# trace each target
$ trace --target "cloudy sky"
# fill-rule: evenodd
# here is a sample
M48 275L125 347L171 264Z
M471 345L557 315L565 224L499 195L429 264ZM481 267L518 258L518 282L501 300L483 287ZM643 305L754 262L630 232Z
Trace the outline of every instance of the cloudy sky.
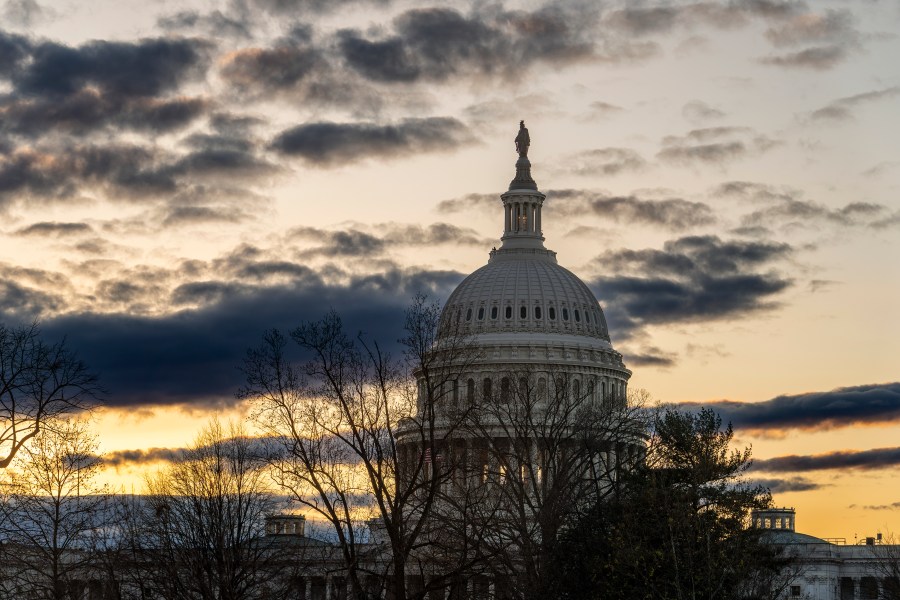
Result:
M894 2L735 0L697 3L360 0L91 1L0 0L0 319L9 325L39 319L48 338L66 340L100 375L109 393L97 424L113 482L140 486L140 473L188 442L211 412L240 416L247 409L235 400L241 357L267 327L289 328L335 307L350 325L389 342L396 339L404 305L420 290L441 301L465 275L483 264L502 230L499 196L515 173L513 141L520 118L530 127L534 177L545 194L544 235L561 262L588 282L606 310L614 343L634 371L632 387L646 388L657 400L712 405L734 422L740 442L754 445L755 477L773 487L776 503L798 508L798 528L815 535L848 537L900 529L900 248L900 68L900 5Z

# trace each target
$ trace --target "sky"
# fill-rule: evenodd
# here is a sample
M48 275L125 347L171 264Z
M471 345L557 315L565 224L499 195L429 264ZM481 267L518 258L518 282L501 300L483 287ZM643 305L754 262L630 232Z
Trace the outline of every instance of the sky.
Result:
M612 341L634 373L630 387L646 389L657 401L713 407L734 424L737 444L752 445L756 463L749 475L771 487L776 504L797 508L797 529L817 536L853 538L900 531L900 199L900 38L900 5L894 2L731 0L724 2L429 2L424 0L0 1L0 322L11 325L39 320L48 340L63 339L98 373L107 392L95 420L110 482L139 491L142 474L177 455L212 414L242 419L250 408L236 399L242 358L268 328L289 329L334 308L349 327L390 343L398 338L404 308L419 291L441 302L466 275L484 264L503 230L500 195L513 177L518 120L529 127L534 178L547 197L542 219L547 246L594 291L607 315Z

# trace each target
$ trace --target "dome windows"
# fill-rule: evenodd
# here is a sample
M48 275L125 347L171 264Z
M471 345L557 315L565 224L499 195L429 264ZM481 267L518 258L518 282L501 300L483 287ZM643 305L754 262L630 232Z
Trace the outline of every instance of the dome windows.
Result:
M498 315L498 307L494 305L491 309L491 319L493 320L497 319Z
M535 319L541 320L542 316L542 311L540 306L536 306L534 309L534 313Z
M510 306L506 306L505 313L505 318L507 319L511 319L512 317L512 307Z
M562 307L562 318L565 322L569 320L569 314L568 309L564 307L563 309Z
M579 323L581 322L580 313L578 309L574 309L574 315L575 321Z
M466 320L467 322L471 321L472 317L472 310L473 309L469 308L466 313Z
M477 317L479 321L485 320L484 319L485 310L484 307L480 307L478 310L478 315Z
M550 320L555 320L556 318L556 313L555 308L552 306L548 308L548 315Z
M527 307L523 305L523 306L520 307L520 319L526 319L527 317Z

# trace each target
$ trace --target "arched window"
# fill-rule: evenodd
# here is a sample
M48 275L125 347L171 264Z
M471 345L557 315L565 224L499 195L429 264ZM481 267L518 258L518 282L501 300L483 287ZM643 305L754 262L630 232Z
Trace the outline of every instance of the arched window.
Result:
M505 318L507 319L511 319L512 317L512 307L510 306L506 306L505 313Z
M566 386L563 378L557 378L556 383L556 392L557 398L562 398L565 394L565 390Z
M528 381L526 377L519 378L518 391L519 397L522 399L527 399L529 396Z
M593 379L591 379L588 384L588 396L590 401L593 402L595 398L594 399L595 389L595 383Z
M510 379L507 377L503 377L501 380L500 401L506 403L510 401L511 390Z
M538 384L537 389L538 399L541 401L547 401L547 382L545 378L542 377L538 379Z
M581 391L581 387L580 380L577 380L577 379L573 381L573 398L576 399L580 399Z
M520 307L520 319L526 319L527 317L527 307L523 305L523 306Z
M496 319L498 315L498 307L494 305L491 309L491 319Z
M534 310L535 315L535 319L541 319L542 317L542 313L541 308L540 306L536 306Z
M479 307L478 311L478 315L477 317L479 321L483 320L485 311L484 312L484 307Z
M568 321L569 320L569 316L568 309L564 307L562 310L562 317L564 321Z
M574 312L574 317L576 322L580 322L581 321L580 317L580 313L578 309L575 309Z
M467 384L466 399L469 405L474 404L475 400L475 384L474 379L469 378Z
M471 321L472 315L472 310L473 309L469 308L466 313L466 322Z
M551 307L548 308L548 315L550 320L555 320L556 318L556 313L555 308L551 306Z
M452 402L454 407L458 407L459 403L459 381L455 379L450 382L452 391Z
M602 380L601 385L601 400L606 401L607 397L607 389L606 382Z
M489 378L483 378L483 384L482 395L483 399L488 400L492 397L492 380Z

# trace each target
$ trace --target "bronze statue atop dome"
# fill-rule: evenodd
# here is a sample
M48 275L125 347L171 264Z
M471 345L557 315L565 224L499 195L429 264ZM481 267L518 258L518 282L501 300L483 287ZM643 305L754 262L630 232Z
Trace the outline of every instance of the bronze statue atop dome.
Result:
M520 157L527 157L528 150L530 145L530 138L528 130L524 124L524 119L520 123L520 128L515 140L516 149Z

